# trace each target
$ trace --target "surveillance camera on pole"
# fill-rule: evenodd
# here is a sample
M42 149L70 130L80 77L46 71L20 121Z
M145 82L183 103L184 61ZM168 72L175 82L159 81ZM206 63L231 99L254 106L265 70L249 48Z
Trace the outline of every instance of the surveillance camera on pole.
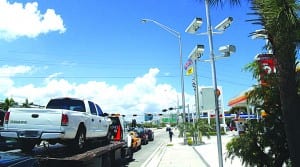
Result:
M223 31L229 27L233 20L233 18L231 17L229 17L225 19L220 23L216 26L215 25L215 29L219 31Z
M202 24L203 23L202 18L195 18L191 23L186 29L185 32L191 33L195 33L200 27Z
M237 52L236 51L236 47L233 45L228 45L224 46L221 46L219 49L220 52L224 54L224 57L229 57L231 53Z

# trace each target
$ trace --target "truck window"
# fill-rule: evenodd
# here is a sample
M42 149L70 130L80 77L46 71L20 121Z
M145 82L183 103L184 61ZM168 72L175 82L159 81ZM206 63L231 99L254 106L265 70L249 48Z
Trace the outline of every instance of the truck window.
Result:
M96 106L98 113L99 116L103 116L103 112L99 105L97 103Z
M96 115L97 115L97 111L95 107L95 104L93 102L89 101L88 102L90 108L91 114Z
M86 112L86 110L83 101L81 100L67 98L63 98L61 99L51 99L47 105L46 108L49 109L64 109L71 110L75 111Z

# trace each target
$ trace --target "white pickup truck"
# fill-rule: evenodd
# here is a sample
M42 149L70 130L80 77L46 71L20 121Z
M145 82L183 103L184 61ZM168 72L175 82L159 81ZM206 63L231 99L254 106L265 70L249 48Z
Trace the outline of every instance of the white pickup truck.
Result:
M112 122L108 115L103 113L99 105L91 101L72 98L56 98L49 101L45 109L31 108L11 108L5 113L3 129L0 133L4 137L17 139L23 151L31 151L37 143L38 144L44 140L49 142L51 144L59 143L68 145L71 148L80 151L84 149L87 140L92 139L101 140L105 140L109 143L111 139L111 133L110 126Z

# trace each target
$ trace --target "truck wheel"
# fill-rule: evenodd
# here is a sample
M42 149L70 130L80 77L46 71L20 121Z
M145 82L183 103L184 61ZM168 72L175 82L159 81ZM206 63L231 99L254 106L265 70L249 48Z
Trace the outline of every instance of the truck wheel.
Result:
M25 152L31 152L34 147L35 147L36 143L35 141L27 140L20 140L19 143L22 151Z
M133 160L133 150L130 148L128 148L128 159L126 160L131 161Z
M109 130L105 138L105 139L104 143L105 141L105 145L111 144L110 143L112 139L112 132L110 131Z
M76 135L74 140L71 146L71 147L77 151L79 151L83 150L85 146L86 138L85 129L83 127L79 127L79 128Z

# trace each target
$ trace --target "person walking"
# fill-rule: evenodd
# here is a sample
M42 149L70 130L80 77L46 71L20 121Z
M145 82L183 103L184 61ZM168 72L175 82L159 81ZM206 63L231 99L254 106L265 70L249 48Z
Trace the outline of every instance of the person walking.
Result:
M172 142L172 138L173 134L172 129L170 127L169 134L170 142Z

